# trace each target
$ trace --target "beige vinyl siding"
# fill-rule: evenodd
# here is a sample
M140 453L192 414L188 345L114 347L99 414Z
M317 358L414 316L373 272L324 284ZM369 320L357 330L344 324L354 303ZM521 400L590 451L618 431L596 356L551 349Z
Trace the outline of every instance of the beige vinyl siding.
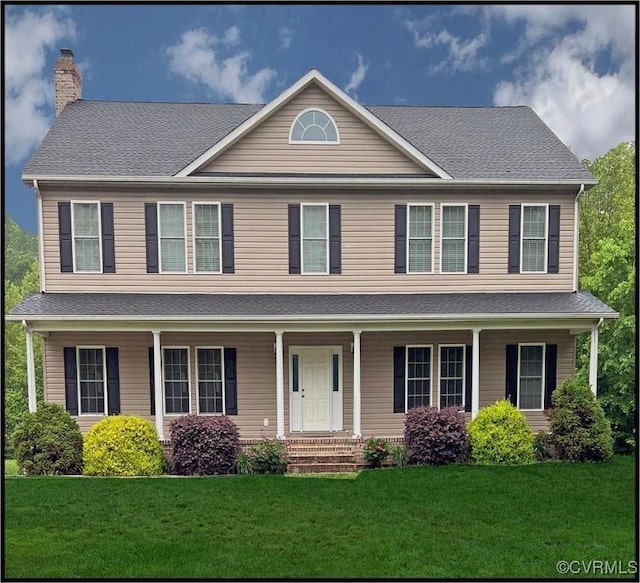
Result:
M161 193L133 190L127 193L99 192L45 192L43 202L46 291L123 292L260 293L375 293L485 291L572 291L573 215L573 194L526 194L429 192L397 193L392 192L314 191L261 192L254 190L226 192ZM114 203L116 274L60 273L57 201L92 198ZM342 273L338 275L289 275L288 270L288 203L323 202L341 205L342 251ZM560 232L560 262L558 274L507 274L509 204L532 203L559 203L561 207ZM186 200L188 274L146 274L144 203L151 201ZM235 274L193 274L192 201L214 201L234 204ZM394 204L434 203L434 274L394 274ZM441 205L448 203L480 204L480 274L440 274L440 227Z
M243 138L200 170L206 172L279 172L328 173L337 172L360 173L426 173L423 169L342 106L317 86L311 86L302 92ZM319 108L331 114L338 128L341 142L337 145L289 144L289 133L291 125L299 113L308 108Z
M162 346L188 346L190 351L191 399L192 413L197 411L195 348L199 346L224 346L237 348L238 415L232 417L243 438L275 437L276 413L274 334L206 333L167 333L162 335ZM439 372L439 344L472 344L471 332L463 331L415 332L363 333L361 337L361 428L364 436L399 436L403 435L404 413L393 413L393 347L408 345L433 345L432 359L433 363L432 381L434 405L438 402ZM45 343L45 400L65 406L63 350L65 346L88 345L118 346L119 350L121 414L139 415L153 421L155 416L150 415L150 399L148 347L152 345L152 333L51 333ZM558 344L557 383L574 375L575 338L566 331L518 331L488 331L480 333L480 406L484 407L505 397L505 347L507 343L542 342ZM316 334L284 333L285 432L293 436L305 434L290 433L289 417L290 405L289 358L291 346L341 346L343 367L343 430L337 435L350 436L353 428L353 357L350 350L352 335L343 333L322 333ZM534 432L548 428L543 411L532 411L525 414ZM104 416L81 415L76 418L83 433ZM165 438L170 438L170 424L178 415L165 416ZM268 419L268 426L264 426L264 418Z

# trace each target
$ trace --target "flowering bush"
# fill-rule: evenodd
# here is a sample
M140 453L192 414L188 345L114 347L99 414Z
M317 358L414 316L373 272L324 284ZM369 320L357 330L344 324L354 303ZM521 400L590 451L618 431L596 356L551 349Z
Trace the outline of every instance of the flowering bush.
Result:
M390 452L390 445L386 440L378 438L372 437L366 440L362 446L362 455L365 461L369 462L375 467L380 467L389 454Z
M172 462L172 473L182 475L206 475L231 473L238 454L240 450L238 429L234 422L227 416L201 416L190 414L178 418L171 423Z
M281 474L286 472L289 461L289 457L286 444L276 439L263 439L262 441L250 447L246 453L246 455L251 462L251 471L246 470L247 467L246 460L240 456L240 466L236 460L236 466L240 473L241 466L243 473L258 473Z
M405 422L404 436L410 463L434 465L440 465L466 462L469 452L469 442L464 413L460 412L458 407L449 407L440 410L434 407L418 407L409 410L406 415Z

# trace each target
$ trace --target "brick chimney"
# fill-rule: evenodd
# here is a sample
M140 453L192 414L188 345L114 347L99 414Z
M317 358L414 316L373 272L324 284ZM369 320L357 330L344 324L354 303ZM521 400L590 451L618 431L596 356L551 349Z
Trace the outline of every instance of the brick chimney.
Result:
M82 88L82 77L79 69L73 59L73 52L69 49L64 48L60 50L61 55L55 63L54 68L55 100L56 118L67 104L81 98Z

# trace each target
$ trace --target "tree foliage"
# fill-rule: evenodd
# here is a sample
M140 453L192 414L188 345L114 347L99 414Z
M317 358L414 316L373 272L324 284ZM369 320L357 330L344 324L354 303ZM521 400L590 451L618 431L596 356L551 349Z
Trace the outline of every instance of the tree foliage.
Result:
M598 180L598 185L586 193L581 203L580 230L580 288L590 292L620 313L618 320L608 320L600 326L598 390L599 399L612 426L616 449L619 453L635 449L636 433L635 423L636 363L636 215L635 143L622 143L593 162L586 165ZM578 378L587 380L589 365L589 335L581 335L578 345Z
M25 275L30 268L33 262L37 257L37 236L24 231L7 215L5 215L4 230L5 253L4 274L4 279L13 283L19 285Z

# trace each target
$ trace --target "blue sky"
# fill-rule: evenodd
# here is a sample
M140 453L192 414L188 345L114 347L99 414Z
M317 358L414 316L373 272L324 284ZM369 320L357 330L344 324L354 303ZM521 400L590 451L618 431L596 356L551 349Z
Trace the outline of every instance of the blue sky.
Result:
M5 211L27 230L36 233L35 195L20 180L21 170L54 120L52 68L61 47L72 48L83 75L83 100L107 100L263 103L270 100L314 67L364 105L390 104L472 106L530 104L579 158L596 158L622 141L635 140L636 5L426 5L398 4L383 5L75 5L3 5L5 62L5 149Z

